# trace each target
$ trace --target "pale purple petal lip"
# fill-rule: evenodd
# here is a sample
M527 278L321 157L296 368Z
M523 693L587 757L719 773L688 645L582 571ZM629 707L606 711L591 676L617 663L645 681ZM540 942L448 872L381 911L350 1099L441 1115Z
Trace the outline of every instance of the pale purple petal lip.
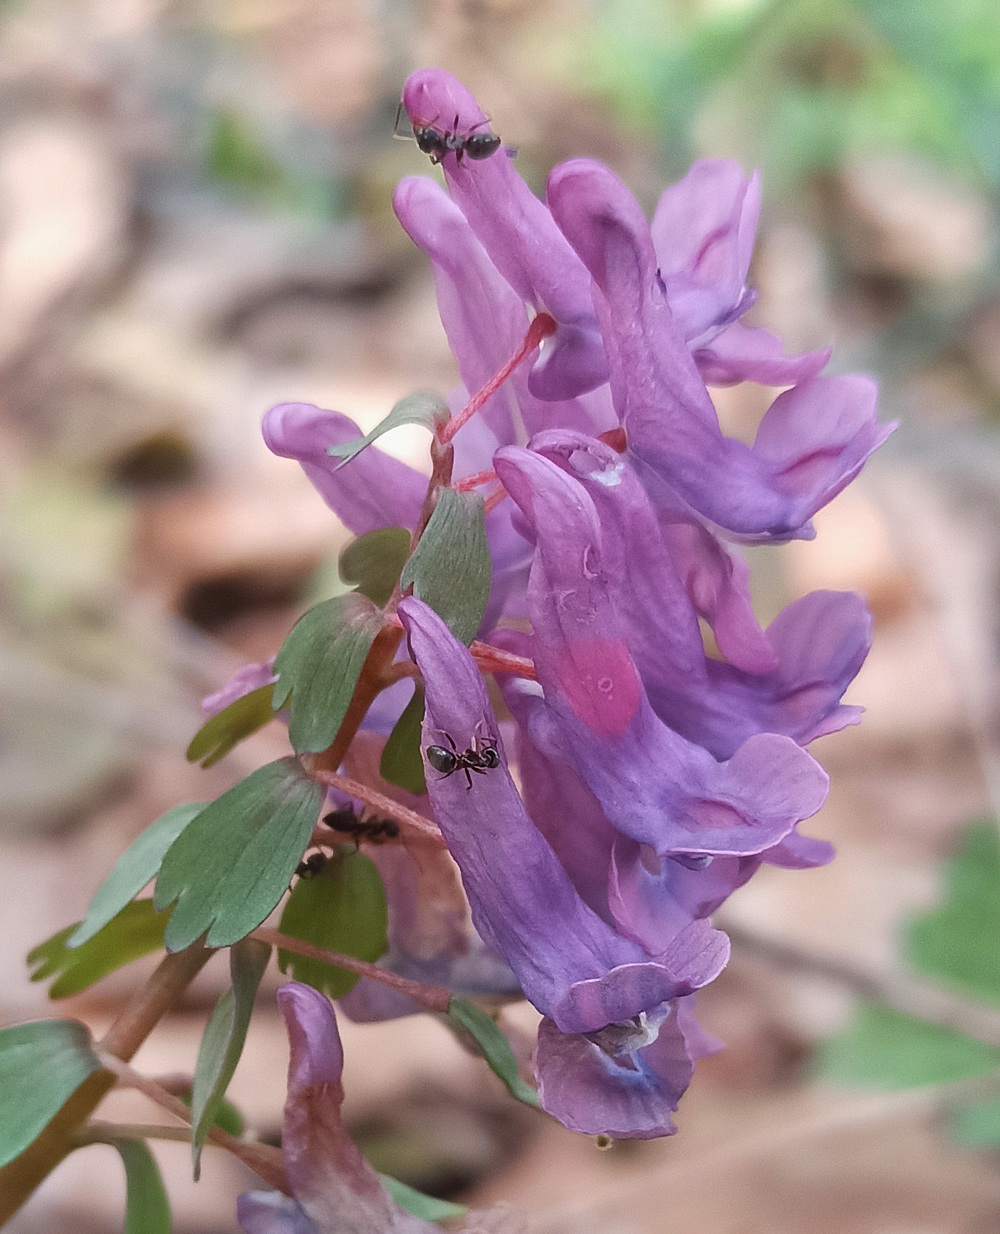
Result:
M788 539L807 533L809 518L855 475L869 455L893 429L875 420L874 387L865 378L815 378L779 397L764 418L753 448L722 435L710 398L667 300L646 220L628 190L607 168L584 159L557 166L550 177L548 199L554 217L591 273L599 291L594 301L608 347L613 395L629 439L629 448L663 478L691 508L712 524L747 539Z
M528 596L538 680L553 722L543 730L529 724L530 738L548 758L570 762L593 793L613 826L660 853L756 854L778 843L798 822L816 812L825 800L829 780L820 767L789 738L763 733L749 738L726 763L717 762L707 750L682 738L654 714L625 641L603 566L600 525L592 500L581 484L537 453L511 446L496 453L496 473L534 528L536 549Z
M666 189L659 200L650 225L652 241L675 315L679 318L686 339L691 340L709 331L714 335L742 305L760 208L760 187L758 174L746 178L738 164L725 160L703 160L695 163L680 181Z
M328 447L362 436L359 427L347 416L303 403L284 403L271 408L264 416L262 430L267 447L275 454L298 461L323 499L349 530L358 535L379 528L397 525L409 528L416 525L426 490L426 478L412 468L390 456L376 446L368 446L345 467L327 454Z
M540 1097L545 1108L571 1130L591 1135L604 1133L621 1138L646 1139L673 1134L676 1129L670 1117L689 1085L696 1060L720 1047L703 1033L694 1020L689 998L680 998L668 1007L666 1018L651 1025L656 1037L647 1045L616 1058L587 1037L560 1033L553 1022L546 1018L540 1026L535 1062Z

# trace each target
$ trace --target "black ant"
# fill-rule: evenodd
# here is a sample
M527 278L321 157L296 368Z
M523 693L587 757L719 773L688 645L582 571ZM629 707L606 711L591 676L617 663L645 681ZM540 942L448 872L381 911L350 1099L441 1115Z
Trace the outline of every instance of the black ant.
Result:
M459 770L465 771L469 791L472 787L471 771L484 775L490 770L500 766L500 757L496 738L491 736L483 738L474 736L470 747L460 753L450 733L443 732L452 749L437 745L432 745L425 748L426 758L431 767L442 774L442 778L447 778Z
M459 132L459 117L456 113L452 129L443 131L432 123L417 118L412 125L412 133L418 147L422 153L429 155L433 164L441 163L448 153L455 153L457 163L461 164L464 155L473 160L480 161L487 159L497 151L502 143L500 137L492 132L478 132L474 130L489 125L489 120L482 120L465 133ZM402 106L401 101L396 118L396 130L398 135L399 122Z
M328 859L327 855L321 852L315 852L298 864L295 873L300 878L309 879L318 876L326 866Z
M349 835L356 840L397 839L400 832L398 823L388 818L374 818L363 820L359 818L352 807L344 806L323 816L323 823L338 833Z

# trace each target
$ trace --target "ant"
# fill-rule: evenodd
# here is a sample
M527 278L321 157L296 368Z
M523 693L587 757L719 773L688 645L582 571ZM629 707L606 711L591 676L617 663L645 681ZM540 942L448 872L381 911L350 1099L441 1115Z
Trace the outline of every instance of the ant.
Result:
M327 855L321 852L315 852L298 864L295 873L299 878L309 879L318 876L326 866L328 859Z
M484 775L490 770L500 766L500 757L496 738L492 736L480 737L474 736L470 747L460 753L450 733L443 732L452 749L437 745L432 745L425 748L426 758L431 767L442 774L442 779L447 778L458 770L464 771L467 779L468 791L472 788L471 772Z
M399 825L393 819L383 818L359 819L352 807L344 806L325 815L322 821L333 830L350 836L356 840L396 839L399 835Z
M489 125L489 120L482 120L465 133L459 132L459 117L456 113L452 129L443 131L430 122L417 118L412 125L412 133L418 147L422 153L429 155L432 163L440 164L448 153L455 153L457 163L461 164L464 155L473 160L480 161L487 159L499 149L502 140L493 132L479 132L475 130ZM398 131L402 102L400 102L396 119L397 135L402 136Z

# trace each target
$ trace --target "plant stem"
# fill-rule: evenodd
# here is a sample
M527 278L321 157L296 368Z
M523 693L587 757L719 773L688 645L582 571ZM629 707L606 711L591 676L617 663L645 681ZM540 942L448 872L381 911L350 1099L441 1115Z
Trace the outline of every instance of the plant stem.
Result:
M339 790L349 796L365 802L380 814L391 818L400 825L404 838L412 841L444 847L444 840L436 825L422 815L404 806L373 788L351 778L320 769L307 769L309 775L320 783ZM329 838L325 838L322 843L329 843Z
M116 1082L115 1076L105 1069L93 1074L77 1089L34 1142L18 1157L0 1170L0 1227L16 1212L73 1147L73 1136ZM125 1061L129 1060L162 1017L170 1010L212 953L198 944L184 951L166 956L136 997L114 1021L98 1048L106 1054Z
M447 1013L451 998L450 991L443 987L428 985L401 977L380 966L366 962L298 940L268 927L260 927L250 936L279 949L336 966L377 981L411 997L429 1010L439 1013Z
M211 1128L208 1133L208 1140L239 1158L265 1181L287 1194L292 1194L285 1174L280 1150L267 1145L242 1140L218 1128ZM140 1075L125 1063L111 1055L99 1053L103 1064L114 1074L121 1085L136 1089L190 1127L191 1110L185 1103L154 1081ZM183 1138L189 1138L189 1129Z

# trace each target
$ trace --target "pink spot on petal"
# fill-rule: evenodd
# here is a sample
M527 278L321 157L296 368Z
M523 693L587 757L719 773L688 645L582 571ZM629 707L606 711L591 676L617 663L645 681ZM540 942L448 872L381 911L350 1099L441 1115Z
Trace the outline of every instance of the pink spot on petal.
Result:
M557 686L580 721L597 736L613 738L618 737L625 732L637 713L641 700L641 686L631 658L624 644L617 639L578 639L564 643L554 667Z

